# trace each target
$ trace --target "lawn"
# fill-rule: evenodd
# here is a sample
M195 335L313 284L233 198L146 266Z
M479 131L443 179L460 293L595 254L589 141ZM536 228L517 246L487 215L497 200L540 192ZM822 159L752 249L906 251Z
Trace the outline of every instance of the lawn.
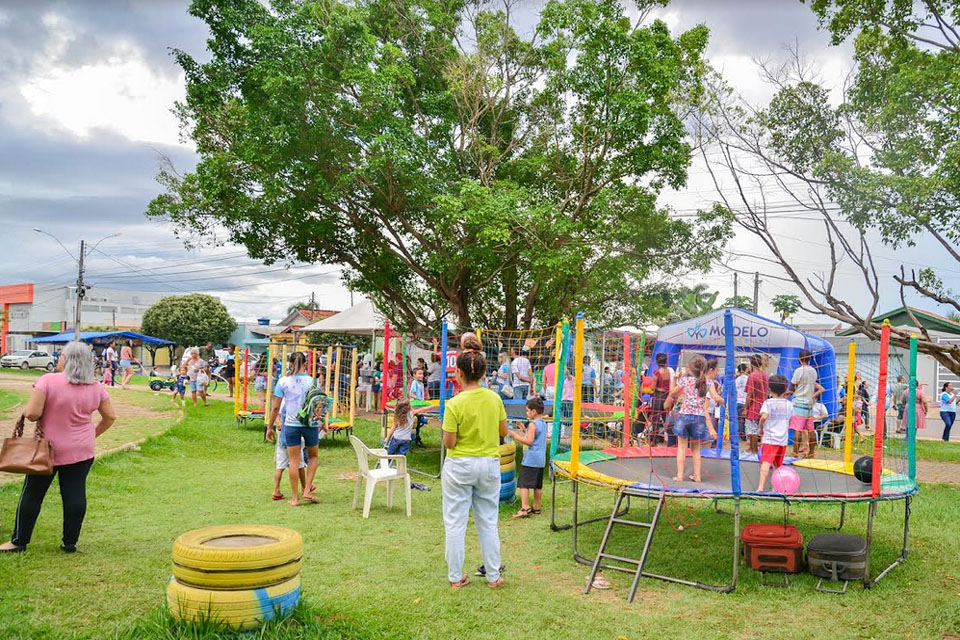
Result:
M12 407L25 400L26 394L21 392L0 388L0 414L4 413Z
M293 620L266 628L257 638L582 638L618 640L622 638L810 638L937 638L960 631L960 581L954 524L960 519L960 488L925 485L914 502L910 559L869 592L854 584L845 597L814 593L812 576L793 577L790 589L763 588L758 574L743 568L739 590L726 596L644 579L635 604L626 605L627 575L608 575L615 589L583 596L581 589L588 570L571 559L569 533L550 532L548 515L517 521L507 518L517 507L505 505L500 527L508 587L492 592L476 580L461 593L446 587L439 481L421 478L433 491L414 493L413 518L404 518L401 507L386 511L382 489L368 521L349 509L354 483L337 478L356 467L354 453L343 439L323 444L318 482L321 504L295 508L270 500L273 448L262 443L259 429L236 430L228 403L218 402L209 408L187 408L183 421L134 450L96 463L89 484L90 505L78 555L59 553L59 495L51 491L28 554L0 557L0 639L231 637L213 630L184 628L169 621L163 613L164 588L170 574L170 543L183 531L210 524L257 523L285 525L300 530L305 540L304 601ZM701 521L681 532L665 527L658 533L649 569L721 583L729 576L730 516L675 501L668 508L667 523ZM897 554L899 503L880 505L874 564L886 563ZM835 524L837 508L799 506L790 508L790 516L807 538ZM0 487L0 537L9 535L19 487ZM744 521L776 521L784 517L784 506L746 503ZM611 493L586 489L580 496L585 515L607 512ZM602 530L585 528L580 548L588 554L596 549ZM436 471L437 454L416 452L412 466ZM865 509L848 508L848 531L863 530ZM369 443L377 442L378 424L361 421L356 431ZM480 564L474 532L468 531L468 566ZM569 518L569 486L558 488L561 518ZM639 551L636 536L616 539L617 551ZM428 443L436 445L439 432L430 429Z

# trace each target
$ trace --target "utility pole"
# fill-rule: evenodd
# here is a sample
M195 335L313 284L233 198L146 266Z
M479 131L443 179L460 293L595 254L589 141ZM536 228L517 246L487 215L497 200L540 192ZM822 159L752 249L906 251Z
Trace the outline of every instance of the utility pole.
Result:
M758 313L758 309L759 287L760 285L759 272L755 272L754 293L753 307L753 311L755 314Z
M733 284L734 292L733 296L736 304L739 304L738 297L738 273L735 271L733 274Z
M315 294L312 290L311 294L310 301L309 305L311 310L316 310Z
M85 295L84 272L85 242L81 238L80 245L80 250L78 262L78 267L77 288L76 292L77 298L75 316L75 340L80 341L80 328L82 305L83 299Z

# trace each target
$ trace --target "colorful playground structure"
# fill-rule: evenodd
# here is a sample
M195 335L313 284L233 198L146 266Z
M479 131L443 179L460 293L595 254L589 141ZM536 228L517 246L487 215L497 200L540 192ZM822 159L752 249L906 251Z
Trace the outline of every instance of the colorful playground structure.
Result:
M307 372L325 392L330 399L325 428L333 438L341 432L348 436L352 433L357 409L357 347L348 345L332 345L324 347L311 347L302 344L274 343L267 344L265 353L253 364L249 349L235 349L234 383L233 387L234 415L238 429L250 421L265 421L265 412L269 407L269 399L273 397L274 386L279 377L287 373L287 363L291 354L295 352L304 352L307 358ZM263 393L263 397L250 398L250 382L254 382L254 393Z

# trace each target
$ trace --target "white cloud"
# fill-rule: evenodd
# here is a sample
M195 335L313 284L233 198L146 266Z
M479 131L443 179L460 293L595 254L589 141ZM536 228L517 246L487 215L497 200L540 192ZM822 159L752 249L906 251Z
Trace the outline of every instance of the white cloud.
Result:
M173 145L179 144L179 124L170 110L175 101L184 97L184 79L182 75L172 78L155 72L146 61L142 51L132 43L119 41L113 47L112 56L73 69L64 58L70 44L75 37L68 24L56 14L46 14L42 19L50 35L43 55L38 58L30 75L22 80L18 87L21 96L28 103L32 114L85 139L98 129L116 133L132 141Z

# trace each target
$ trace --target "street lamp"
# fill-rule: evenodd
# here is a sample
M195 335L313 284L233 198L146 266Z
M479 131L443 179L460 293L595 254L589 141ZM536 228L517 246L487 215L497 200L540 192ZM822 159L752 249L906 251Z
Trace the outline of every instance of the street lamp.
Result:
M85 245L85 241L81 239L80 246L79 258L73 255L61 241L58 237L37 227L33 227L34 231L48 236L54 239L78 264L77 291L77 300L75 314L75 340L80 340L80 324L83 298L85 297L85 292L86 288L83 281L84 271L84 260L87 253ZM97 241L90 250L91 253L94 250L105 240L119 236L121 233L116 233L104 237Z

